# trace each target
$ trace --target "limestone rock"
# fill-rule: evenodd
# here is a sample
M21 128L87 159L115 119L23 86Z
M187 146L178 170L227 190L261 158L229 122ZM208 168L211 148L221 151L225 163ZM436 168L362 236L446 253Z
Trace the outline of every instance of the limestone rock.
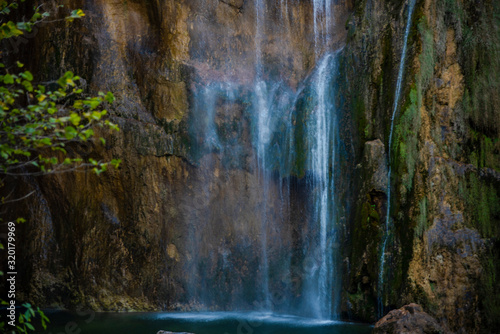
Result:
M420 305L412 303L401 308L391 311L376 323L373 333L376 334L404 334L408 333L417 334L432 334L445 333L445 332L435 319L423 311Z

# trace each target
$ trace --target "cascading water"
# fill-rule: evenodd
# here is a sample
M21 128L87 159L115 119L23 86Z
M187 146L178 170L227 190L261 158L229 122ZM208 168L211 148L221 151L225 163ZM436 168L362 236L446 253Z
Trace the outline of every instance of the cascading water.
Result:
M334 279L334 265L333 242L335 235L335 198L333 172L335 168L335 145L337 138L334 92L332 88L333 81L336 71L336 54L327 54L321 60L313 81L317 104L308 121L306 139L310 144L307 162L307 167L311 175L310 185L313 193L314 213L314 220L319 226L319 234L318 239L312 249L314 255L313 266L309 268L308 278L305 295L310 296L308 301L313 312L320 318L330 318L338 313L333 307Z
M334 16L332 14L332 0L313 0L313 4L314 30L316 54L318 55L328 43L331 37L331 30L334 24L333 20Z
M190 302L206 309L219 307L227 310L244 309L290 313L321 319L337 318L340 301L340 278L338 272L338 255L334 251L337 235L335 185L336 146L338 141L336 111L335 84L337 69L337 53L329 49L333 20L333 0L313 0L311 6L314 17L314 59L316 66L307 77L294 88L282 77L269 71L265 58L265 43L270 5L262 0L256 0L254 4L255 30L254 41L255 49L253 69L254 76L251 84L225 79L230 76L221 75L206 82L196 84L192 100L193 115L190 130L197 143L205 164L214 165L213 152L222 156L248 150L223 138L226 131L219 118L230 118L235 108L224 109L226 105L248 105L243 112L249 119L251 142L252 171L260 186L256 191L260 201L252 222L244 233L237 236L242 243L250 243L259 254L245 253L235 257L237 249L228 242L221 242L216 251L212 245L199 245L204 233L218 233L212 225L210 208L201 215L207 221L200 222L190 234L191 273L188 290ZM291 212L291 178L303 179L306 197L300 199L308 213L300 236L280 238L291 229L286 218ZM224 292L212 287L208 282L213 275L215 266L224 273ZM256 271L251 278L233 275L240 263L255 264ZM259 226L258 241L252 242L243 234L250 233L251 226ZM211 265L206 264L205 254L221 254L221 260ZM217 193L210 188L205 191L205 201L209 207ZM283 0L279 5L284 18L288 19L289 3ZM290 252L293 237L301 247ZM283 24L280 29L289 29L289 24ZM283 36L291 36L290 31L283 31ZM227 289L232 297L223 296ZM246 194L242 194L241 202L245 202Z
M413 11L415 6L416 0L410 0L408 7L408 14L406 27L398 74L392 114L391 119L391 124L387 151L388 153L387 166L388 164L387 203L385 227L383 239L380 256L380 264L378 282L378 314L380 319L383 315L383 294L384 276L385 256L385 252L388 240L390 236L391 228L390 210L391 206L391 153L394 122L397 112L401 95L404 72L405 61L407 50L407 44L412 18Z
M312 194L313 220L318 230L307 247L304 263L305 276L304 280L302 310L310 316L330 319L338 313L332 302L334 288L339 288L334 279L334 259L332 246L335 235L335 205L332 170L334 166L336 134L335 105L333 86L336 69L336 54L327 53L323 56L323 51L329 42L331 25L333 21L332 4L330 0L314 0L313 5L315 49L317 68L309 83L311 92L310 96L317 102L305 117L305 140L306 168L310 176L309 187ZM267 167L267 153L270 149L271 139L270 135L277 126L275 120L277 115L282 115L284 111L270 108L277 106L270 103L275 97L279 89L269 89L261 77L262 64L257 64L257 77L255 86L258 126L257 152L260 167ZM263 7L260 1L256 1L257 35L255 40L260 41L261 28L260 24ZM279 170L290 171L293 161L281 158ZM288 141L289 147L284 147L285 151L294 152L293 141ZM256 60L261 62L262 56L257 53L262 52L258 42ZM263 262L267 271L268 262L266 258ZM265 225L269 223L264 215ZM268 196L265 188L263 196ZM264 250L263 256L268 257ZM289 134L294 129L288 129ZM264 171L264 178L268 174Z
M269 176L266 163L267 162L266 145L269 143L271 134L269 126L270 120L270 112L271 112L266 99L267 95L267 84L263 81L259 80L255 85L255 102L258 110L259 110L257 123L258 135L257 157L259 177L262 181L263 186L262 193L263 198L268 198L269 194L268 186L269 182ZM267 250L267 230L268 226L267 207L267 201L264 201L261 211L261 228L262 234L261 236L262 250L261 269L263 277L262 287L264 299L264 306L268 310L271 306L269 287L269 272Z
M311 186L313 190L314 214L314 220L319 226L319 237L313 251L316 257L315 265L311 268L306 285L305 295L309 296L309 305L317 317L329 319L338 315L337 307L339 291L339 286L335 276L335 266L333 245L336 234L335 225L335 203L334 178L337 133L335 106L335 93L333 89L336 70L336 55L327 52L323 55L324 50L328 49L333 25L332 0L313 0L314 19L315 51L318 66L313 81L317 101L317 105L308 121L306 140L310 143L307 162L307 168L312 175Z

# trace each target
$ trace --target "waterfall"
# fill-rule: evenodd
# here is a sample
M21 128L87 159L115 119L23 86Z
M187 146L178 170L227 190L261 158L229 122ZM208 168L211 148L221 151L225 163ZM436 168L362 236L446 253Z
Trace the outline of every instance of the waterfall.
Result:
M314 0L313 5L316 68L308 81L302 83L299 92L287 98L296 102L303 91L308 91L308 96L314 101L304 115L305 131L304 143L306 157L305 168L309 176L308 187L311 194L312 224L309 239L304 250L305 256L303 260L304 280L300 310L302 314L312 317L326 319L337 317L340 291L340 280L335 278L335 265L337 261L333 253L336 235L335 222L334 171L337 135L334 84L337 68L337 54L324 51L329 41L333 14L331 0ZM266 184L270 180L265 168L273 164L268 159L268 151L273 151L272 135L279 126L278 124L287 111L283 108L291 107L289 103L275 103L289 94L280 89L283 83L269 83L262 79L262 64L256 63L257 75L255 86L255 101L257 117L257 150L260 172ZM258 62L262 60L260 43L262 29L261 22L262 4L257 0L256 5L256 58ZM296 155L293 140L288 140L284 150L292 153L286 158L280 159L278 170L289 172L295 161L288 158ZM266 249L267 240L263 240L262 269L264 273L269 271ZM267 219L264 207L263 218L263 234L273 222ZM262 282L264 291L269 292L269 282L267 278ZM265 199L268 195L268 189L265 185L262 193ZM287 129L288 136L296 130L292 127ZM266 305L269 305L269 296L266 300Z
M315 317L326 319L337 317L340 287L336 281L333 248L336 231L334 177L337 134L335 106L334 82L336 71L336 55L328 52L322 56L322 52L327 48L330 40L333 23L332 0L313 0L314 19L315 53L318 60L316 73L313 79L313 83L317 101L317 105L309 120L306 140L311 143L307 164L308 169L312 174L311 187L313 191L314 213L314 220L319 226L319 239L313 249L316 257L315 264L308 276L310 278L306 285L305 294L311 297L308 305L313 312Z
M261 270L263 278L262 285L262 291L264 298L264 306L268 310L271 306L269 287L269 265L267 253L267 231L269 221L267 215L267 199L269 195L269 191L268 186L270 181L270 177L267 171L267 156L266 152L270 139L271 134L270 125L270 107L266 98L268 96L266 83L262 80L258 80L255 85L255 103L259 112L257 118L258 139L257 154L257 170L263 186L262 192L262 196L265 200L261 211L261 248L262 252L261 261Z
M399 68L392 114L391 119L391 124L389 136L387 166L388 164L387 203L385 227L383 239L380 256L380 265L378 281L378 294L377 298L378 306L378 313L380 319L383 315L383 294L385 254L387 243L390 236L391 228L390 210L391 206L391 153L394 122L397 113L402 87L402 83L404 75L404 69L407 50L407 42L411 24L413 11L415 6L416 0L410 0L409 2L407 23L406 25L404 39Z
M314 256L313 265L307 274L309 278L306 285L305 295L310 296L308 309L312 310L314 315L319 318L329 319L336 316L338 312L332 300L339 295L339 291L334 291L335 283L335 273L333 247L335 240L335 202L334 177L337 134L334 93L333 89L335 76L337 69L336 54L326 54L319 63L313 82L317 104L308 120L306 141L310 142L307 163L307 167L311 175L310 184L312 191L314 210L314 221L319 227L318 239L312 247L311 252Z
M203 184L199 200L203 202L197 216L187 218L196 223L189 233L189 252L191 257L187 290L189 304L196 308L236 310L244 309L295 314L314 318L327 319L338 318L340 299L339 253L334 249L337 242L337 220L335 188L335 170L338 138L335 85L337 74L337 51L329 49L333 20L333 0L314 0L309 8L314 12L314 26L310 29L315 39L310 57L315 65L294 88L280 72L282 66L266 62L269 29L281 29L280 35L291 38L289 13L291 4L285 0L278 2L281 24L273 26L269 18L274 14L272 5L262 0L256 0L253 5L255 30L253 37L254 49L249 58L255 60L245 70L254 74L249 82L228 79L227 75L214 76L199 74L208 81L196 82L192 91L190 132L205 166L213 169L221 161L237 152L244 152L245 159L251 166L245 166L259 185L240 195L239 203L245 203L248 196L254 196L254 211L250 222L242 227L230 226L232 238L246 244L244 250L233 240L225 240L222 232L220 245L211 245L200 242L205 234L220 233L214 226L229 226L232 222L219 223L216 213L217 190ZM303 185L300 201L305 211L304 221L293 221L304 226L292 226L292 197L291 178ZM244 127L243 123L248 121L250 148L233 138L228 141L226 127L223 120L231 119L231 127ZM243 263L254 270L245 277L237 273ZM242 112L239 119L234 118L234 109L226 106L236 106ZM292 236L292 229L300 230L300 236ZM212 180L205 173L202 180Z

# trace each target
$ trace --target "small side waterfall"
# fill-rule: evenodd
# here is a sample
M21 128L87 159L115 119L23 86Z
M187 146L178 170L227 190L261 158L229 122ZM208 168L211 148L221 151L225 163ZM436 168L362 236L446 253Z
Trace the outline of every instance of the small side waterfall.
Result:
M411 25L413 11L415 6L416 0L409 0L407 23L406 25L404 39L399 68L392 114L391 119L391 124L387 151L388 153L387 166L388 164L387 203L385 227L379 262L380 264L378 282L378 295L377 299L378 305L378 315L380 319L383 315L383 297L384 292L383 287L384 283L385 253L388 240L389 240L392 227L390 215L391 203L391 155L392 141L394 126L394 122L399 107L399 103L401 95L407 49L407 43Z

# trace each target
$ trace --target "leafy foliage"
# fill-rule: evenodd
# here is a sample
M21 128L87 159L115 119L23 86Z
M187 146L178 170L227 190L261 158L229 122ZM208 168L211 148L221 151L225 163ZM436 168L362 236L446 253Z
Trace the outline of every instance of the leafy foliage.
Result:
M30 19L26 21L14 22L10 20L6 22L2 22L0 26L0 41L5 39L22 35L26 32L30 32L36 24L40 22L51 15L47 12L40 13L40 7L34 7L34 13ZM25 0L16 1L18 0L9 1L5 0L0 0L0 19L4 20L3 19L11 13L13 9L17 9L19 5L19 2L24 2Z
M99 174L107 170L109 166L118 167L120 161L101 162L90 159L84 161L81 157L69 156L67 149L72 143L93 141L95 137L94 130L96 126L118 131L118 127L105 118L108 112L104 107L114 102L112 93L100 93L94 97L83 97L83 89L79 86L80 78L71 72L67 72L56 81L40 84L35 82L32 73L23 69L24 65L18 61L16 65L9 67L0 62L0 174L17 176L22 175L36 175L87 169ZM29 20L15 23L11 21L0 23L0 40L11 38L30 31L38 23L49 17L49 13L40 11L40 7L35 7L33 16ZM7 16L14 9L18 8L18 1L0 0L0 18ZM81 9L75 9L64 19L70 22L85 15ZM104 138L98 138L104 144Z
M31 321L39 314L41 324L44 330L48 329L46 324L51 322L41 309L37 307L36 310L30 303L26 303L22 305L25 310L19 314L18 323L15 328L18 333L29 333L29 331L35 331L35 327L32 325ZM3 321L0 325L0 329L4 330L5 324ZM1 305L7 305L9 304L1 299Z
M15 74L6 73L0 76L0 173L8 175L39 174L64 171L82 167L91 166L94 172L99 174L107 169L108 165L118 167L120 161L114 160L105 164L91 159L86 163L80 158L71 158L66 156L67 152L66 147L70 143L91 140L94 135L93 125L107 127L113 130L118 130L117 126L108 120L103 120L108 110L99 108L104 104L113 102L115 97L110 93L101 93L96 97L89 97L72 101L71 97L81 95L83 90L76 85L80 78L69 71L57 81L58 89L48 90L46 86L40 85L33 87L33 76L28 70ZM38 170L26 172L28 167L34 167ZM104 145L105 140L100 138ZM19 62L18 67L23 67Z
M85 160L80 157L68 154L68 146L95 140L95 128L100 127L118 131L118 127L105 118L109 112L104 108L115 101L112 93L100 93L96 96L85 96L83 90L79 85L81 78L68 71L56 81L45 83L37 83L32 73L24 69L24 65L18 61L11 65L5 65L0 50L0 176L38 175L76 170L91 170L98 175L111 166L118 168L121 160L113 160L109 162L102 162L91 159ZM31 32L34 26L50 17L50 13L41 11L41 6L33 7L33 14L30 19L17 22L8 19L9 15L25 0L0 0L0 42ZM0 332L28 333L35 330L31 320L38 315L42 326L45 330L49 320L39 308L34 308L30 303L25 303L17 319L16 327L9 328L5 322L0 322ZM85 15L81 9L75 9L64 20L68 22L81 18ZM0 298L0 305L7 305L6 301ZM100 142L105 145L105 138L99 138ZM24 222L24 218L18 218L17 223ZM8 202L2 197L0 204ZM0 250L5 248L0 242ZM0 180L0 188L4 182ZM4 273L0 271L0 277Z

